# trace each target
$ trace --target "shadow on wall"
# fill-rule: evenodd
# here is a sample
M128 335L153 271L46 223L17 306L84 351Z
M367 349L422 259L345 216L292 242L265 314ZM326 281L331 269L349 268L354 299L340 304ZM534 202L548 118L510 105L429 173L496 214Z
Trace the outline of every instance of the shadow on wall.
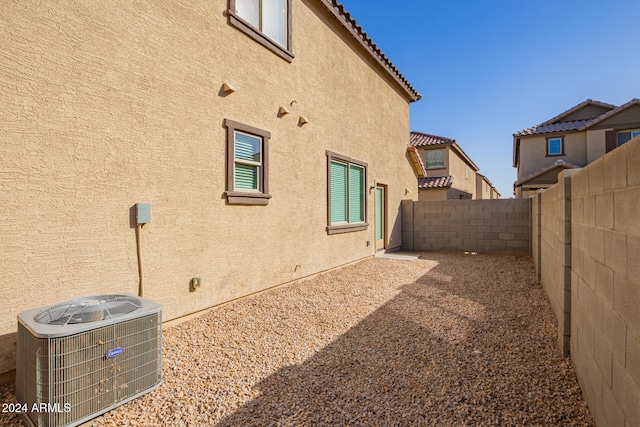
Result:
M515 273L504 271L504 278L488 256L485 262L477 263L477 275L488 274L483 268L491 267L492 280L479 282L456 273L456 265L447 257L448 267L441 264L413 283L403 287L401 293L304 363L283 368L257 385L262 396L249 402L221 422L217 427L234 427L240 425L395 425L456 424L466 420L482 420L490 424L509 423L562 424L575 418L574 409L565 405L562 394L571 393L580 397L580 389L568 391L565 384L549 384L548 378L557 378L563 362L555 347L555 335L547 329L530 326L540 322L540 317L551 316L542 289L536 285L532 267ZM501 297L510 286L514 294ZM438 259L438 254L428 254L429 259Z
M3 350L0 354L0 384L8 383L15 380L15 372L16 362L15 358L16 354L17 346L16 342L17 338L17 333L8 333L10 334L0 335L0 346Z

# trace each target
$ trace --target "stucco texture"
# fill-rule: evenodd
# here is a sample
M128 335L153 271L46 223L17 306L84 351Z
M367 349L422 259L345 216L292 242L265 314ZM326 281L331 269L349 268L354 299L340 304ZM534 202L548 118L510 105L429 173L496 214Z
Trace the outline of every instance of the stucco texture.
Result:
M579 166L583 166L587 164L587 132L570 132L565 134L546 134L527 137L522 137L520 144L520 164L518 168L518 180L530 174L537 172L558 160L562 160ZM558 156L547 156L547 138L564 136L564 155Z
M140 3L111 1L44 3L30 0L5 4L0 15L0 37L3 41L0 75L0 280L4 295L0 302L0 337L10 341L16 329L17 312L87 295L138 291L138 261L131 209L137 201L151 203L151 221L140 230L145 297L161 303L166 321L230 300L375 254L373 192L367 199L368 230L327 236L327 149L368 163L368 186L377 180L388 185L388 247L401 246L399 200L416 198L415 176L404 154L409 140L409 106L407 97L327 11L316 1L292 1L292 63L287 62L227 23L226 0ZM270 132L269 171L270 198L268 206L228 206L224 197L226 177L226 118ZM12 350L4 351L0 373L13 368ZM190 293L190 279L198 275L203 287ZM226 96L220 91L224 81L237 90ZM286 106L292 113L279 117L278 107ZM310 122L300 127L300 115Z

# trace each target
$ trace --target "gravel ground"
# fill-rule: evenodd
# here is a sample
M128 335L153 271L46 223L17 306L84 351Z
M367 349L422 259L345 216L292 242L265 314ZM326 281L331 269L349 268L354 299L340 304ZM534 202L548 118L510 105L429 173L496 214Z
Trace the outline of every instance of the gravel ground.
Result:
M422 259L410 262L375 258L218 307L204 315L164 331L163 385L157 390L88 423L93 426L149 425L184 426L411 426L434 425L594 425L582 396L570 359L563 358L557 350L555 320L541 286L537 285L530 257L426 253ZM0 403L13 401L13 388L0 388ZM19 420L1 413L0 425L21 426Z

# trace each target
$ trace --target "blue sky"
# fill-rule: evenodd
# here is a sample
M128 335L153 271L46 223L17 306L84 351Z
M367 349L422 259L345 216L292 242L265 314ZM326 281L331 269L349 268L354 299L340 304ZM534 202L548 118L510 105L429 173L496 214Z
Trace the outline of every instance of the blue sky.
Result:
M343 5L423 97L421 101L411 104L411 129L455 139L505 198L513 196L512 185L517 173L512 166L512 133L547 120L589 98L618 105L640 97L640 0L554 0L417 0L392 3L380 0L342 0Z

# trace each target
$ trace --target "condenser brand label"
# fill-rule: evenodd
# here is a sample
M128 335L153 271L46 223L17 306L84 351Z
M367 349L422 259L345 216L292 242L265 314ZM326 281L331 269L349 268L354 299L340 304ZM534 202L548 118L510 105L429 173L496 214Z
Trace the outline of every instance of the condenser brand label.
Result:
M105 355L106 358L112 358L116 357L121 354L125 351L125 349L121 347L117 347L107 352Z

